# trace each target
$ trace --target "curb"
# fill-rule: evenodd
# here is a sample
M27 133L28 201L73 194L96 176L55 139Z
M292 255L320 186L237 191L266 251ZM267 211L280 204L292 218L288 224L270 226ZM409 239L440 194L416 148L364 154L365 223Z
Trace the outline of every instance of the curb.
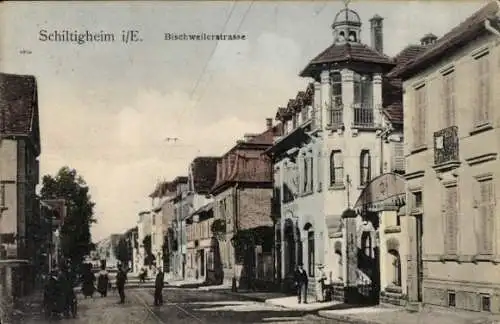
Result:
M337 314L332 314L324 313L328 311L320 311L322 310L318 311L317 315L323 318L333 319L336 320L348 323L363 324L381 324L380 322L367 320L356 318L350 317L352 316Z

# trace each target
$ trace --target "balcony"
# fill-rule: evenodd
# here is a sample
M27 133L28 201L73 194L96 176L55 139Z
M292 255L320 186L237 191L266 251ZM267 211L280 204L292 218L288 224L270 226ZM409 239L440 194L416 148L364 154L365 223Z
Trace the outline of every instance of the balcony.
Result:
M344 124L344 106L342 105L333 105L329 110L328 127L332 129L337 129L343 126Z
M374 128L375 125L374 120L374 106L367 104L357 104L353 106L353 127L358 128Z
M460 165L459 154L459 149L458 126L451 126L438 131L434 133L434 167L433 167L436 171L441 172L456 168Z

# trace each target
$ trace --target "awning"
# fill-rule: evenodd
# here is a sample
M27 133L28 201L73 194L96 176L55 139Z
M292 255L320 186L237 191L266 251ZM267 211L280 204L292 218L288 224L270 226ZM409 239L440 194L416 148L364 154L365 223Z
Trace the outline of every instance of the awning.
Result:
M384 206L388 204L396 206L403 206L405 203L405 198L406 194L405 189L405 181L403 177L394 173L386 173L370 181L361 193L354 207L355 210L369 209L374 210L381 210Z
M203 212L207 212L213 209L213 207L214 203L212 202L209 203L199 208L192 213L191 212L191 216L197 215L203 213Z

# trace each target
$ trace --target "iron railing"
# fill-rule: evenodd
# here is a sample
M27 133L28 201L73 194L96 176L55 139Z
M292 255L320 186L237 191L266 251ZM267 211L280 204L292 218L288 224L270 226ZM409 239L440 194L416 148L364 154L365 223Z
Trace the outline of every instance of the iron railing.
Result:
M362 128L366 128L373 127L374 125L374 108L372 105L366 104L357 104L353 106L353 115L354 113L353 120L353 126Z
M344 109L343 105L332 105L329 110L329 116L328 123L329 121L329 126L333 128L338 128L343 125L343 109Z

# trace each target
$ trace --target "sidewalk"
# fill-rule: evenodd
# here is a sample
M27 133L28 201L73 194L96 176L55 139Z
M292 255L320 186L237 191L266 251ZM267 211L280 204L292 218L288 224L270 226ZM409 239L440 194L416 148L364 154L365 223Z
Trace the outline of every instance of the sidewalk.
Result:
M318 315L327 318L350 323L363 324L398 324L402 323L409 324L486 324L500 323L500 316L494 316L486 313L457 311L441 309L425 308L419 312L410 312L401 307L381 305L368 307L354 307L345 309L327 310L319 311Z

